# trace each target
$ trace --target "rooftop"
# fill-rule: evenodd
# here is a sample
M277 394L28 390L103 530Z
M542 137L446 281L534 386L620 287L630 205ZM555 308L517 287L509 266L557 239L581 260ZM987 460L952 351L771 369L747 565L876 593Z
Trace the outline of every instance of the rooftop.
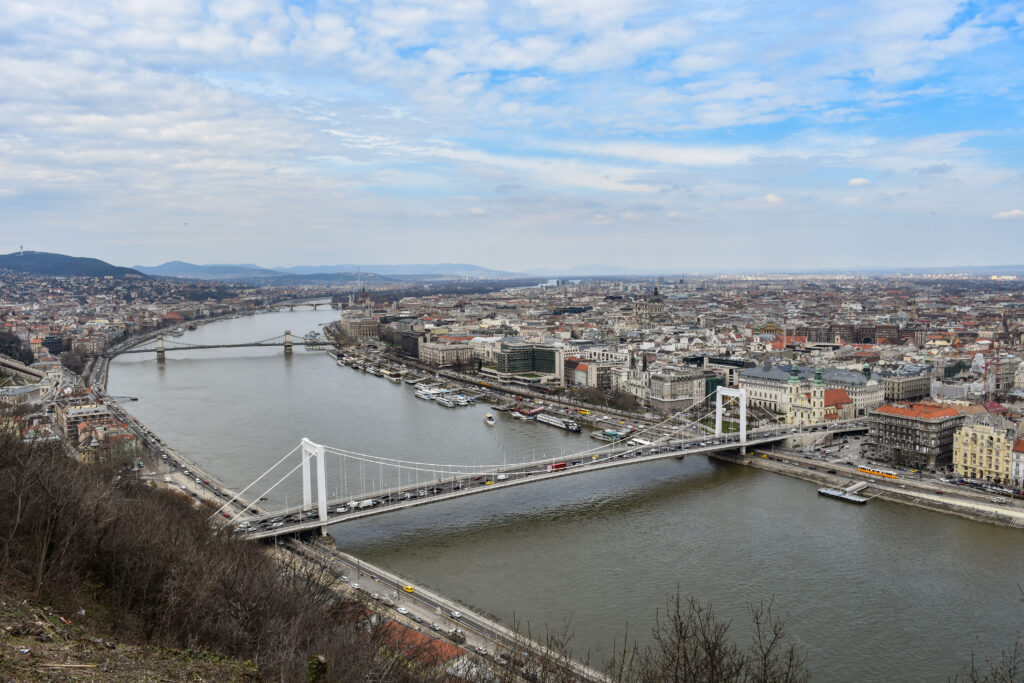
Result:
M912 404L904 403L888 404L878 407L874 412L920 420L937 420L956 417L962 414L956 407L944 406L935 403L921 402Z

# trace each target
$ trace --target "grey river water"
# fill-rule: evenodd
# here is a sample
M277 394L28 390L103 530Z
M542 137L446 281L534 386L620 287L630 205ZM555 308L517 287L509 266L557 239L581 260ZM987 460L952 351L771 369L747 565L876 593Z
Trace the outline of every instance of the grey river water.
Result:
M773 598L776 610L788 616L788 631L806 655L815 681L945 680L975 653L993 655L1012 646L1024 621L1019 584L1024 584L1024 533L876 500L860 507L818 497L813 484L762 471L692 457L619 468L524 486L334 526L330 530L341 548L511 623L528 624L534 633L562 626L570 617L576 653L604 663L628 625L630 636L644 641L671 591L712 603L719 616L734 620L735 635L745 639L746 605ZM415 398L411 387L336 366L326 353L298 350L287 360L278 349L243 348L171 353L161 367L151 355L121 356L111 363L108 393L140 400L123 404L169 444L232 487L244 487L305 438L350 451L432 463L500 463L577 451L597 445L591 438L501 416L494 428L483 424L484 405L449 410ZM333 311L294 311L247 317L211 324L177 339L182 342L240 342L274 337L287 328L300 335L335 316ZM378 487L383 474L371 467L333 462L328 467L328 492L349 495ZM295 476L270 494L275 501L295 503L300 489Z

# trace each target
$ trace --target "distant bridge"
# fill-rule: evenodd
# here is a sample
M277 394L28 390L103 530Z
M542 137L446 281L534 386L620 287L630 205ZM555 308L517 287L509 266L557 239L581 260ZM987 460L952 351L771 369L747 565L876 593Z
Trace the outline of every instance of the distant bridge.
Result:
M243 538L255 540L316 530L325 535L327 526L399 510L574 475L633 464L690 455L710 455L778 442L798 434L817 433L822 437L868 430L866 420L851 420L798 426L764 423L748 432L746 428L745 391L717 388L715 435L711 436L697 430L699 421L682 420L678 415L615 442L609 442L574 454L506 465L460 465L427 463L362 454L317 444L306 439L216 512L242 509L230 517ZM253 501L261 499L301 468L303 504L265 513L250 514L241 497L262 479L298 452L300 461ZM738 398L741 406L739 432L722 434L722 396ZM330 455L341 460L339 486L332 498L327 495L326 460ZM312 489L314 460L317 493L314 507ZM367 488L367 469L371 480Z
M311 307L313 311L321 307L330 308L339 308L340 304L329 301L296 301L292 302L280 302L273 304L269 307L272 310L280 310L286 308L292 311L300 307Z
M316 348L326 347L328 343L322 340L315 345L309 344L303 338L296 342L293 338L290 331L286 331L281 335L267 339L249 342L210 344L197 344L177 342L172 339L168 340L162 335L141 344L121 350L112 350L102 355L108 358L123 354L155 353L159 361L164 361L166 352L207 349L255 347L282 347L286 355L292 353L293 346L297 343Z

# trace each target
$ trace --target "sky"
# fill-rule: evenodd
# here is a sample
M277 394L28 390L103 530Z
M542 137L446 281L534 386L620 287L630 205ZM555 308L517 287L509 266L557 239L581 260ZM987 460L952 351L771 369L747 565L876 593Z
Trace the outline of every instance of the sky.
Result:
M1017 264L1024 258L1024 2L882 1L576 0L317 2L153 0L4 0L0 5L0 253L28 249L94 257L120 265L154 265L171 260L268 266L459 262L509 270L593 264L682 272L700 268L835 268Z

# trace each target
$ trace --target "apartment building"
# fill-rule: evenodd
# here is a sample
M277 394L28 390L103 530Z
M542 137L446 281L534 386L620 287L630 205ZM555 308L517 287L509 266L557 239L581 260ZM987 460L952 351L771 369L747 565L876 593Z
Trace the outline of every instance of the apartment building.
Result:
M869 432L864 445L868 457L894 465L931 470L935 470L952 465L954 434L964 421L965 417L957 408L930 402L886 404L878 407L869 414Z
M959 475L968 478L1005 484L1013 482L1014 478L1013 470L1014 448L1017 441L1017 425L1002 416L988 413L970 416L954 434L953 459L954 471ZM1019 478L1015 483L1020 484Z

